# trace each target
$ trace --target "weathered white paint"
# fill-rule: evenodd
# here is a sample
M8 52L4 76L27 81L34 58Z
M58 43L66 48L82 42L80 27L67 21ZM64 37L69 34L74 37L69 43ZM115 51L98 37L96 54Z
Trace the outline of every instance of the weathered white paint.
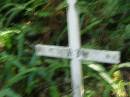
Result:
M76 56L77 54L76 58L80 60L87 61L93 61L103 63L114 63L116 64L120 62L120 52L118 51L113 51L103 50L89 49L81 48L83 49L79 49L73 52L77 53ZM71 48L62 46L57 46L47 45L43 45L40 44L36 45L36 54L39 56L53 57L58 58L63 58L72 59L72 52Z
M82 67L81 62L77 57L77 49L80 49L80 31L79 24L78 15L75 4L76 4L77 0L69 0L67 1L68 3L68 12L67 16L68 30L68 35L69 41L68 39L70 49L72 50L72 54L71 67L71 73L72 83L73 93L73 97L82 97L84 89L83 88L82 72Z

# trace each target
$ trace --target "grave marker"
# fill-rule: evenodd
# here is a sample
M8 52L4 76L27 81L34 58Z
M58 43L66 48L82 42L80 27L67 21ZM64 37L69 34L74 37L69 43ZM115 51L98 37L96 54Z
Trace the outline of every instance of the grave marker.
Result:
M81 61L84 60L94 61L98 62L107 63L119 63L120 61L120 52L116 51L97 50L91 49L80 49L80 32L79 25L78 14L76 10L75 3L76 5L77 0L67 0L68 6L67 22L68 24L68 34L69 40L68 38L69 46L69 47L58 46L42 45L40 44L36 45L36 54L39 56L55 57L58 58L66 58L71 59L71 69L72 83L73 93L73 97L82 97L83 95L83 90L82 73Z

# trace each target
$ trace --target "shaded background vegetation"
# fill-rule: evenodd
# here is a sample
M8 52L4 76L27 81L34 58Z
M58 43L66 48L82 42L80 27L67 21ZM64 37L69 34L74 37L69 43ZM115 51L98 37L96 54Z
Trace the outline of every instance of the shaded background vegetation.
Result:
M40 43L45 44L62 45L67 46L68 44L67 37L66 12L67 6L66 1L62 0L1 0L0 3L0 90L0 97L5 97L5 95L9 97L71 97L72 91L70 82L70 75L69 60L56 59L39 57L35 56L34 45ZM77 7L79 11L80 15L81 32L82 42L82 46L85 48L90 48L112 50L116 50L121 51L122 54L121 63L130 61L130 0L78 0ZM95 68L88 65L94 62L83 62L84 73L85 93L85 97L117 97L116 94L112 93L111 85L107 79L100 74L100 70L94 69ZM113 71L115 71L119 65L107 64L100 64L98 68L102 69L107 76L111 76ZM125 81L129 81L129 76L128 72L129 68L121 70L125 76ZM118 73L119 76L123 74ZM122 97L127 97L126 95ZM129 64L126 65L129 67ZM129 90L128 88L125 90Z

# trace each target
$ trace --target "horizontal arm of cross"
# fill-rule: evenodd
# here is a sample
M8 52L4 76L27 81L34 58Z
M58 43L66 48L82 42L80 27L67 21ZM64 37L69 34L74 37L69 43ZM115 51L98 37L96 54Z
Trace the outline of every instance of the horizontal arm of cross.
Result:
M36 50L36 54L39 56L56 57L54 58L64 58L71 59L73 55L74 52L76 52L77 55L76 58L81 60L94 61L104 63L112 63L116 64L120 62L120 52L118 51L112 51L102 50L88 49L84 49L84 48L76 50L76 51L72 51L69 47L59 46L48 45L44 45L38 44L38 46L37 44L35 48Z

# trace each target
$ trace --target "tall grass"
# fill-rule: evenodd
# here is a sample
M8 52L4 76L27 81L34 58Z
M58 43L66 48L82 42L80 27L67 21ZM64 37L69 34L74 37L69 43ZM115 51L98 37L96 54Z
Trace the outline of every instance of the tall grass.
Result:
M1 0L0 3L0 97L56 97L71 97L72 95L70 71L69 60L56 59L50 58L36 57L34 49L35 44L40 43L47 44L64 45L68 45L67 36L66 13L67 5L65 0L62 1L58 0L57 1L53 0ZM130 6L130 1L128 0L78 0L77 7L79 11L80 15L81 34L82 38L82 43L84 48L91 48L102 49L117 50L122 51L123 55L122 62L130 61L130 53L129 49L130 45L130 23L129 25L130 20L129 16ZM83 66L85 89L85 93L84 97L109 97L112 95L116 97L121 97L120 93L128 95L124 88L129 85L123 78L115 81L113 77L114 72L122 70L122 68L129 68L129 63L117 65L107 65L99 64L91 62L83 62ZM115 76L121 75L122 76L122 72ZM123 97L127 97L126 95Z

